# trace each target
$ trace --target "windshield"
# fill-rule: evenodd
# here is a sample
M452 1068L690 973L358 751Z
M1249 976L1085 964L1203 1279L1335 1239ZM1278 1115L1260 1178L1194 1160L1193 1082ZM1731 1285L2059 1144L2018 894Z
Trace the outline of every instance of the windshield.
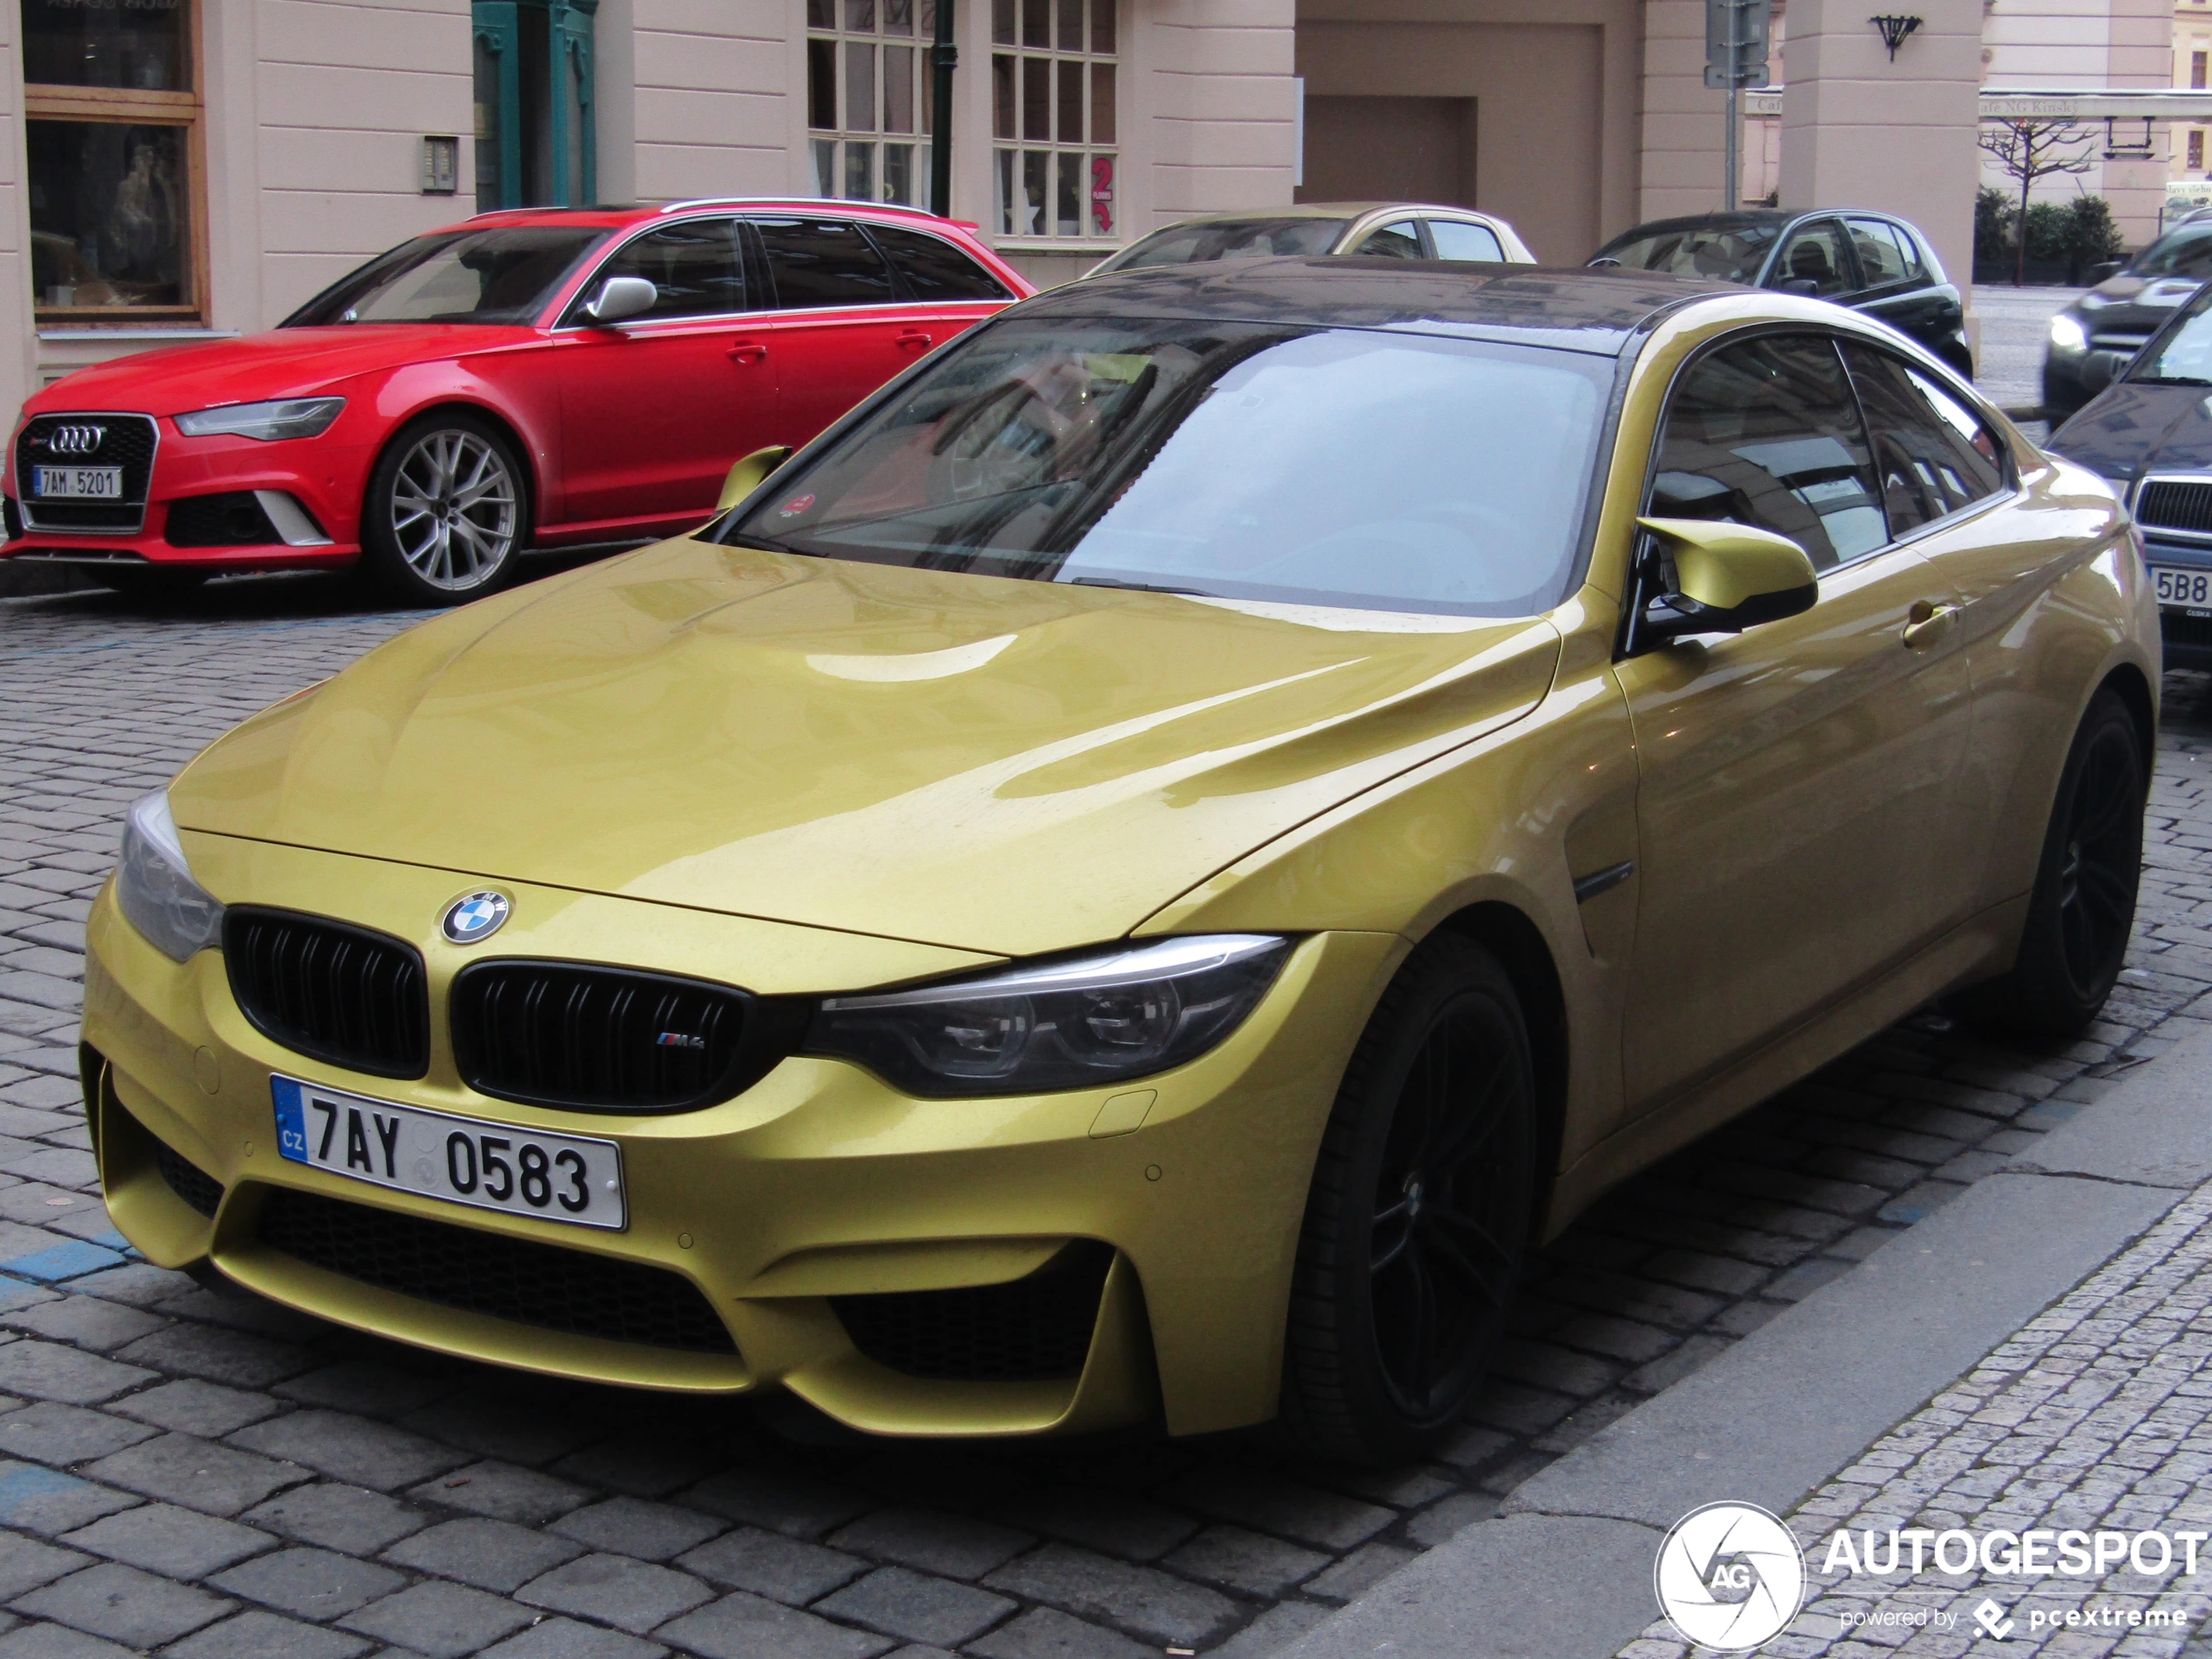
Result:
M1208 597L1463 615L1527 616L1558 603L1573 563L1614 368L1609 357L1390 332L1178 320L1142 322L1018 318L977 330L744 517L720 528L722 539L806 554L1045 581L1154 589Z
M2212 385L2212 286L2198 293L2173 325L2143 350L2125 378L2138 382L2198 385Z
M341 280L285 320L285 327L376 322L527 323L535 320L561 281L583 256L610 234L602 228L569 226L522 226L450 233L417 239L388 251Z
M2174 276L2212 277L2212 223L2181 228L2148 247L2131 267L2131 274L2147 278Z
M1341 218L1275 217L1208 222L1168 227L1143 239L1102 265L1099 272L1273 256L1317 256L1327 254L1352 221Z
M1749 284L1753 282L1782 228L1777 224L1760 224L1723 228L1703 226L1654 232L1634 237L1603 250L1597 259L1616 260L1622 266L1662 273L1711 278Z

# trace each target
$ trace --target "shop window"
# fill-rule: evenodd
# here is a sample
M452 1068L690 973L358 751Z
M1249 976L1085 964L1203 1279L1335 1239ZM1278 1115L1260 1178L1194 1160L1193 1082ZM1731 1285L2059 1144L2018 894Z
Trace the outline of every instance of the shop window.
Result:
M91 6L79 0L20 0L34 311L39 322L200 320L205 284L200 235L201 115L191 0L132 0L128 5Z
M927 58L937 21L933 0L806 0L808 120L813 186L819 196L925 206L928 201L932 84Z
M597 187L594 96L594 16L598 0L473 0L477 205L480 210L526 206L580 206L593 201Z
M991 63L995 145L995 227L1002 237L1117 239L1117 0L992 0L994 51Z

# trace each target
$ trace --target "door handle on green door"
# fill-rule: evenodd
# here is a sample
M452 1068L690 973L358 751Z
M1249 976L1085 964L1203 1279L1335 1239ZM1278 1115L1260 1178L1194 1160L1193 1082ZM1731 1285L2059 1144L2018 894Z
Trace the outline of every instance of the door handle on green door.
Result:
M752 340L740 340L732 344L726 354L733 361L744 366L765 361L768 354L768 347L765 344Z
M897 347L903 351L918 353L927 349L934 341L930 334L916 331L908 331L897 336L894 342Z
M1908 648L1923 649L1938 643L1948 631L1959 611L1959 605L1919 599L1909 608L1906 623L1901 632L1901 640Z

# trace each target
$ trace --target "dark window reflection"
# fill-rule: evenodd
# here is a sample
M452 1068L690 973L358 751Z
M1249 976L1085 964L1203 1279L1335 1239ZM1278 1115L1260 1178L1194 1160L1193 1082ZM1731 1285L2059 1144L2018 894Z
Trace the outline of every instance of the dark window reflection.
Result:
M21 0L25 83L155 91L185 91L190 89L190 68L186 55L185 0Z
M35 297L40 309L174 307L190 304L185 128L173 126L32 119L26 123Z

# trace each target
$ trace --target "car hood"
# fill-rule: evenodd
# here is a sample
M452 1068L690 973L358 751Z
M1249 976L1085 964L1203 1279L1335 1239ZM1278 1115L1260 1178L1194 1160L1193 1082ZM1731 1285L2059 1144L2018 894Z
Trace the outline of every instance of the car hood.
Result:
M2176 308L2194 296L2202 287L2202 279L2188 277L2146 278L2122 274L2107 280L2066 308L2090 332L2150 332L2163 325Z
M1560 646L1550 624L1258 605L777 555L685 538L468 608L390 642L312 693L278 705L211 747L172 787L172 811L185 827L543 884L1017 956L1113 938L1253 848L1382 780L1528 712L1548 688Z
M2046 447L2117 482L2131 483L2149 470L2183 469L2212 470L2212 388L2121 382L2107 388L2054 434Z
M25 402L25 415L86 409L170 415L213 405L308 394L355 377L421 361L520 343L536 338L534 330L516 326L394 324L280 329L244 338L151 350L78 370Z

